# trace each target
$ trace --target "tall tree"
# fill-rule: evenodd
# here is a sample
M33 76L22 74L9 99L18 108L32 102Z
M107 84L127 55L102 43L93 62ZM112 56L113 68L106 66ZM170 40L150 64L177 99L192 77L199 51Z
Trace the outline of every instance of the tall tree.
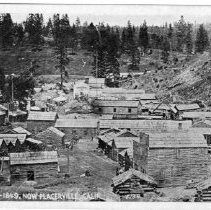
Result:
M197 52L201 53L205 51L205 50L209 45L209 43L208 34L203 25L202 23L199 27L198 31L197 29L196 42L195 40L196 52Z
M177 46L176 46L178 51L183 51L185 44L187 29L187 25L185 21L183 16L182 15L180 19L175 25L176 34L177 42Z
M187 31L186 38L185 42L186 42L187 53L190 54L191 54L193 49L193 45L192 30L192 24L187 24Z
M164 63L167 63L168 61L169 54L170 48L170 44L167 37L165 36L163 39L161 47L162 51L162 59Z
M69 19L67 14L63 15L61 19L59 14L55 14L53 18L53 35L55 43L56 48L56 52L58 64L56 67L57 68L60 70L61 80L61 89L63 86L63 82L65 75L67 78L68 74L66 70L66 66L68 65L69 61L69 59L67 55L67 49L69 45L70 35L70 28Z
M28 34L29 43L35 46L37 45L41 45L43 42L42 34L43 26L43 15L41 14L29 14L29 15L25 22L24 21L25 30Z
M149 46L149 40L148 29L146 21L145 20L142 26L140 26L139 34L139 38L138 43L139 41L139 46L142 47L144 52L146 52L146 51Z
M1 42L2 42L1 44L3 48L11 47L13 44L14 28L12 19L10 14L8 13L4 14L3 13L2 18L0 30Z

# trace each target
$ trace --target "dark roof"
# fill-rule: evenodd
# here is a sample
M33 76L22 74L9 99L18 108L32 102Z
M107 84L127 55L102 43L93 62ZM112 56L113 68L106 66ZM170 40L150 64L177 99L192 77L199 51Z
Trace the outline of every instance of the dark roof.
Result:
M56 112L44 112L34 111L30 111L28 117L28 119L26 120L31 121L55 121L57 117L58 116Z
M43 151L41 152L31 152L15 153L11 153L9 154L10 158L10 165L15 165L36 164L53 163L58 163L58 156L56 151Z
M188 130L192 125L192 121L190 120L183 121L169 120L100 120L100 128L103 129L114 128L125 129L129 128L132 129L136 129L142 132L148 133L153 132L168 132L177 131L179 130L179 126L182 125L182 130Z
M123 183L134 176L135 176L141 179L142 180L143 180L150 184L157 184L155 180L153 178L146 174L134 169L131 169L127 171L121 174L120 174L112 179L113 185L116 186L117 186Z
M65 128L63 127L70 128L97 128L98 126L98 120L96 119L90 119L92 118L88 119L66 119L62 118L64 119L57 119L55 126L57 128Z
M198 104L179 104L175 105L176 109L180 111L191 110L200 109L200 108Z
M149 136L149 148L207 148L207 143L204 137L201 133L193 132L173 132L171 133L150 133Z
M134 101L130 100L132 101L128 100L95 100L93 104L94 106L105 107L133 107L137 108L139 104L139 101L137 100Z

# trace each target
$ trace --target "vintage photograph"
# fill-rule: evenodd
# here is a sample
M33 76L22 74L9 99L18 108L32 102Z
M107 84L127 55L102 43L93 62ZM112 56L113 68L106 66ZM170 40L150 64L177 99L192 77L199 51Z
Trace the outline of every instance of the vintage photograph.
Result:
M0 201L58 201L79 202L84 201L131 202L211 202L211 23L211 6L157 5L114 5L31 4L27 4L2 4L0 10Z

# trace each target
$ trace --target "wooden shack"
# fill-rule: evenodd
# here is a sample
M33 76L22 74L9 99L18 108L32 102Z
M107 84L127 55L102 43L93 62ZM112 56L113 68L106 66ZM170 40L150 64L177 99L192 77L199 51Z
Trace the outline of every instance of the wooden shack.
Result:
M9 157L3 155L5 154L1 153L0 154L0 184L1 186L5 186L10 185L10 170Z
M65 133L61 132L61 131L54 127L50 127L48 128L44 131L39 133L35 136L35 138L41 141L47 145L49 145L53 146L57 148L61 148L64 147L65 143L64 140L65 142Z
M26 181L34 181L38 183L43 183L51 180L56 178L58 173L58 161L57 152L55 151L43 151L41 152L34 152L14 153L10 153L9 158L10 156L10 164L11 184L21 184Z
M64 133L65 133L66 137L69 141L73 139L82 139L80 138L89 139L93 139L98 133L99 127L99 123L97 119L68 119L62 118L64 119L58 119L56 122L55 127Z
M183 112L183 114L181 116L183 120L191 120L195 122L196 121L200 119L204 120L203 119L211 120L211 112L207 112L203 111L205 112L201 111L196 111L198 112Z
M100 129L102 130L112 128L127 129L136 132L150 133L154 132L158 133L165 132L186 131L192 126L192 121L172 120L100 120Z
M130 117L137 118L138 112L139 101L137 100L133 101L123 100L95 100L93 104L94 110L95 113L100 114L111 114L115 116L113 117L117 117L120 116L125 118Z
M30 111L27 120L27 129L34 134L38 134L36 133L41 132L52 126L54 126L56 121L58 117L57 113L55 112L42 112Z
M121 196L129 195L130 194L139 195L142 197L144 196L144 192L154 191L154 187L156 187L157 183L153 178L146 174L134 169L131 169L113 178L112 181L113 192L120 195Z
M197 183L195 187L196 187L197 193L195 195L195 202L210 202L211 200L211 178L208 177L208 178L204 180L200 180L199 183Z
M14 129L12 130L19 134L26 134L28 138L29 137L33 134L24 128L19 126L19 127L12 128Z
M198 104L194 103L195 104L176 104L175 107L177 111L181 113L184 112L189 112L199 110L200 108Z
M26 134L0 134L0 152L6 156L10 153L15 152L35 151L39 151L43 149L43 147L42 142L35 140L26 137Z
M185 185L188 180L195 179L202 179L207 176L208 170L208 165L209 161L207 143L203 135L199 133L187 132L172 132L170 133L153 133L149 134L149 149L144 151L147 153L146 157L146 165L145 170L150 176L154 177L160 187L175 186Z

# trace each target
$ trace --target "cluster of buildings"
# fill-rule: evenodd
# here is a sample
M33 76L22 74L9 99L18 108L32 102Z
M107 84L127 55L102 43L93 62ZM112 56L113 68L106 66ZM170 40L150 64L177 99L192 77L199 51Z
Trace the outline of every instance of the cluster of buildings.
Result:
M98 147L108 158L119 163L124 172L113 179L113 186L118 190L119 185L129 181L124 178L137 176L141 180L151 184L155 184L160 187L176 186L185 185L188 180L201 180L209 175L211 139L211 112L204 112L198 104L171 104L160 102L156 97L154 93L146 93L142 90L124 90L120 88L105 88L101 80L96 84L90 80L89 84L83 83L89 86L88 96L91 90L99 89L100 95L93 100L93 112L99 115L99 118L95 118L73 119L60 116L55 112L30 111L27 116L26 127L15 126L0 131L0 180L5 183L10 184L28 181L44 182L46 180L56 177L59 171L58 156L59 152L64 149L66 144L79 139L93 140L95 137L98 141ZM8 110L4 107L0 105L0 125L5 125L5 119L8 115ZM77 89L75 86L74 92L75 96L82 93L85 89Z

